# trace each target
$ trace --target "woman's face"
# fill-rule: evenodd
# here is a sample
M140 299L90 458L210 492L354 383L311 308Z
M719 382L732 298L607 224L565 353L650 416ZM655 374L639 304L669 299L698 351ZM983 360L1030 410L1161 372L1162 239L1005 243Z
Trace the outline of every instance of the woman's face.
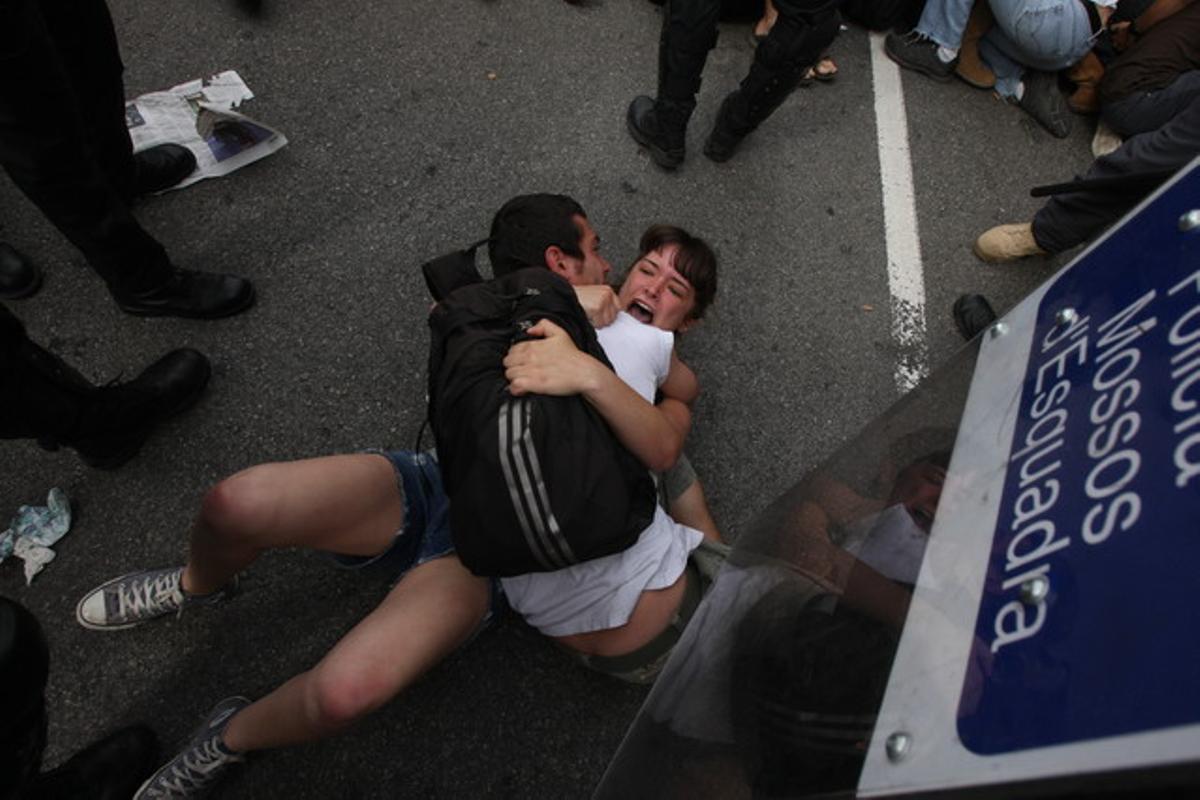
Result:
M669 244L639 257L630 270L618 294L619 301L622 308L641 322L669 331L682 331L690 323L689 316L695 305L695 292L690 282L674 268L679 246Z

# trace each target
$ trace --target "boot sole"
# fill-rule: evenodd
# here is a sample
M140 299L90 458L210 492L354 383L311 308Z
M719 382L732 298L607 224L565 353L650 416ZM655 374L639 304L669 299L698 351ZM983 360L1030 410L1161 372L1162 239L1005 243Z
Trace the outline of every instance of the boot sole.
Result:
M673 156L655 145L648 137L644 136L636 126L631 116L627 112L627 130L636 143L647 151L656 165L668 171L676 169L684 160L684 156Z

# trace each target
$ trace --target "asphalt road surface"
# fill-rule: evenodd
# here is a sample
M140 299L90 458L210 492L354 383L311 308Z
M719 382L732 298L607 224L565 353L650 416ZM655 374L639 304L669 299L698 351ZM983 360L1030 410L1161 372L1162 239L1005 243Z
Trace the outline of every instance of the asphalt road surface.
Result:
M624 109L633 95L654 90L659 9L644 0L599 0L580 7L550 0L267 1L262 18L247 18L231 4L109 0L122 44L128 96L235 68L258 96L242 109L288 135L286 149L233 175L149 200L137 212L182 267L233 271L255 280L260 301L248 314L217 322L139 319L120 313L80 257L5 178L0 178L0 234L45 265L47 284L36 298L10 304L34 336L99 381L135 372L171 347L196 346L215 363L209 392L194 410L162 427L135 461L113 474L87 469L69 450L46 454L29 441L0 443L0 518L60 485L73 499L78 517L55 562L28 588L16 562L0 565L0 592L20 599L43 620L51 645L49 765L116 726L144 719L174 748L215 701L229 694L261 695L313 662L380 599L387 584L336 571L317 553L269 554L250 569L234 603L123 632L82 630L72 617L76 600L100 581L129 570L180 563L197 501L214 481L254 463L413 443L424 414L427 295L417 267L421 261L484 236L491 214L508 196L529 191L567 192L583 202L615 266L629 263L642 228L658 220L679 223L709 238L721 256L721 288L710 317L680 344L704 385L689 449L725 535L734 540L768 502L899 396L897 366L914 347L933 366L961 346L948 310L960 292L983 291L1002 311L1051 274L1066 257L990 268L972 258L970 242L992 224L1029 219L1038 206L1028 188L1069 178L1089 163L1090 122L1078 118L1073 137L1058 141L988 93L904 73L898 92L873 65L869 34L852 27L832 47L841 71L834 83L797 91L729 163L717 166L699 153L721 97L744 75L751 56L747 24L726 24L707 68L684 167L672 175L656 169L624 132ZM339 738L258 757L223 790L226 797L581 797L591 793L645 693L584 671L511 618L495 626L386 708ZM916 225L884 226L907 189L882 188L880 147L910 170ZM899 263L923 285L924 307L894 303L890 270ZM920 252L897 257L888 243L908 234Z

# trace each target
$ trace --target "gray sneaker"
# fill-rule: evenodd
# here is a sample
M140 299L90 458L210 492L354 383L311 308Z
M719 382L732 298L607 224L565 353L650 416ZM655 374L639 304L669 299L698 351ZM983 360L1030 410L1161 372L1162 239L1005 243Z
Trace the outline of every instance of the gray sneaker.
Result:
M222 740L222 734L234 714L249 705L250 701L244 697L234 696L220 701L192 736L187 745L145 782L134 796L133 800L179 800L203 797L213 785L223 777L231 766L244 761L246 756L227 749Z
M1024 92L1018 104L1024 110L1056 138L1066 138L1070 134L1072 126L1072 117L1064 97L1058 86L1057 73L1028 70L1023 77Z
M955 61L945 62L938 57L938 44L915 30L903 35L889 33L885 39L885 53L901 67L919 72L935 80L943 82L950 81L954 75Z
M128 573L108 581L88 593L77 604L76 615L78 622L84 627L96 630L114 630L128 628L163 615L180 613L185 606L216 603L228 596L226 589L204 596L186 595L181 586L182 567Z

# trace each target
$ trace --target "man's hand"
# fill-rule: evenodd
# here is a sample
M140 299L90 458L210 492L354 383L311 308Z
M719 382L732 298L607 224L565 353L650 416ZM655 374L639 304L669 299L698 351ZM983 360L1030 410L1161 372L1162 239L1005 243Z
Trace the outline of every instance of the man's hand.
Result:
M522 342L511 347L503 362L510 393L516 396L532 393L561 396L585 393L595 385L595 370L605 367L591 356L577 349L569 334L553 322L543 319L526 332L539 339Z
M1134 39L1131 23L1127 21L1123 21L1114 24L1110 24L1108 29L1113 47L1119 52L1123 52L1133 43Z
M690 425L690 412L685 404L669 399L663 401L662 407L655 407L626 384L606 365L576 348L574 342L564 330L548 320L541 320L527 332L541 339L522 342L511 347L503 362L510 393L518 396L530 393L557 395L579 394L599 412L623 444L649 469L659 472L670 468L678 457Z
M594 328L602 328L612 323L620 310L617 295L611 287L604 285L594 285L590 286L574 286L578 300Z

